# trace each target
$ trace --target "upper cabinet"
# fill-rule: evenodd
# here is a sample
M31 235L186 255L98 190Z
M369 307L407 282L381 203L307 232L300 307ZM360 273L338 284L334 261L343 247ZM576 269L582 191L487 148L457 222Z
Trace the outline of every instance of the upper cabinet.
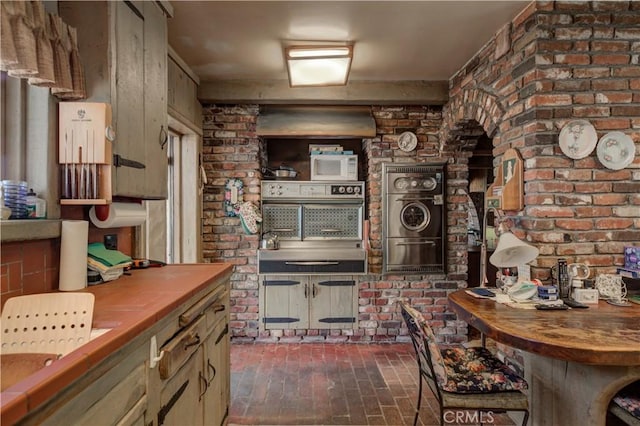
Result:
M202 121L202 108L197 98L199 79L189 69L175 52L169 47L168 72L168 104L169 114L177 118L182 122L192 127L200 128Z
M58 3L60 16L70 25L77 28L80 54L84 67L89 102L106 102L111 104L116 137L113 144L112 193L113 197L130 197L148 199L165 199L167 195L167 181L168 161L165 147L168 138L167 117L167 25L165 12L159 3L152 1L125 2L121 1L90 2L62 1Z

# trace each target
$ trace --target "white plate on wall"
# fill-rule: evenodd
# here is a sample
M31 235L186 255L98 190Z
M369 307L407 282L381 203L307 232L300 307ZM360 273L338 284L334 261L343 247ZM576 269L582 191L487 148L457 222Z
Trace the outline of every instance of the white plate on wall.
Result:
M593 125L586 120L574 120L567 123L561 130L559 137L559 144L562 151L567 157L574 159L579 159L587 157L595 148L598 140L596 131Z
M631 137L620 131L614 131L606 134L602 137L598 143L597 150L597 156L599 160L606 168L614 170L622 170L633 162L635 155L635 145Z
M404 131L400 136L398 141L398 145L401 150L405 152L411 152L416 148L417 144L417 137L415 133L408 131Z

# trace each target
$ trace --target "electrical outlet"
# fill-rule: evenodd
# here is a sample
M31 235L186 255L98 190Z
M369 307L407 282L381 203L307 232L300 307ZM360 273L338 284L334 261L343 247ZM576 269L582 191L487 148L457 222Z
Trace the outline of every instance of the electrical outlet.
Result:
M115 250L117 250L117 235L115 234L109 234L104 236L104 244L106 249Z

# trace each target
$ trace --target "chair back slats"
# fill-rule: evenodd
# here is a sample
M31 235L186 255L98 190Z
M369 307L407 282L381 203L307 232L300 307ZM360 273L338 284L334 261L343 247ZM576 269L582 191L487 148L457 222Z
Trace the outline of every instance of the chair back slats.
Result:
M440 354L439 349L435 343L435 335L431 342L426 332L431 330L423 316L415 309L403 302L400 302L403 318L407 326L416 354L417 362L421 373L427 380L427 382L433 393L439 398L440 394L440 386L446 382L446 376L444 363Z

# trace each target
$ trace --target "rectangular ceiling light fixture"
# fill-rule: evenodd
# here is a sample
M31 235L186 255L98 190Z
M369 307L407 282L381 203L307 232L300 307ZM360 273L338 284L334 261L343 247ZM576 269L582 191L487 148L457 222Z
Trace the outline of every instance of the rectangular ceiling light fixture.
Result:
M353 45L347 45L345 46L293 46L285 47L285 54L289 78L290 87L321 86L335 86L346 85L353 55Z

